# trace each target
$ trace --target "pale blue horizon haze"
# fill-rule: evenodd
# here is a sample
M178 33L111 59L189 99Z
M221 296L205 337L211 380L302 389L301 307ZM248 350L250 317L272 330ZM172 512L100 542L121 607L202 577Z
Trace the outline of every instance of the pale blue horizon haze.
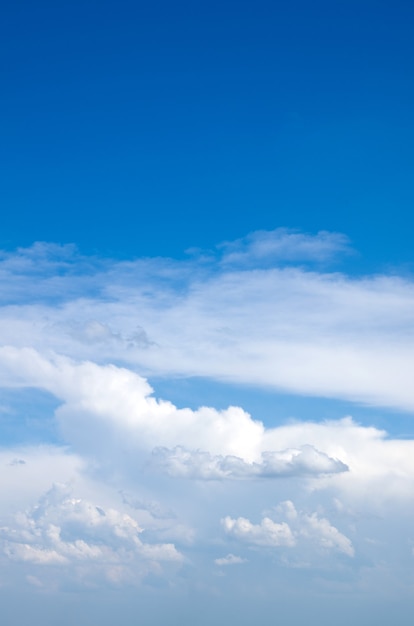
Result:
M0 284L0 590L2 624L165 626L278 624L409 626L414 608L414 389L413 167L414 163L413 7L407 2L371 1L142 2L104 0L61 2L18 0L2 9L0 45L2 62Z

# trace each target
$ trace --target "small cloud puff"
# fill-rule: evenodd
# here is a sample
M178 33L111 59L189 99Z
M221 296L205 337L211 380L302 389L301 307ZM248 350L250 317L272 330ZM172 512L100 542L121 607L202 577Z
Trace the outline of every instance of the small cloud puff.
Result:
M294 546L296 543L295 538L287 522L277 523L265 516L259 524L254 524L246 518L242 517L235 519L228 516L222 520L222 526L227 534L241 541L252 545L268 547L289 546Z
M214 563L219 566L225 566L245 563L248 560L230 553L225 557L214 559Z
M151 465L161 470L172 477L208 480L236 479L271 478L301 476L315 476L323 474L332 474L348 471L348 467L339 460L332 458L310 445L304 445L297 449L288 449L281 451L269 451L261 453L261 461L249 463L239 457L231 455L212 455L208 452L199 450L193 451L178 446L173 449L158 447L153 450Z

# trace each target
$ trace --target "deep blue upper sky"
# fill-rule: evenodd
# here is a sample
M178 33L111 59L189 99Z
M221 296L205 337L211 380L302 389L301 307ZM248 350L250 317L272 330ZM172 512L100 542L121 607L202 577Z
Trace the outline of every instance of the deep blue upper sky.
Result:
M210 247L221 240L237 238L252 230L283 226L313 231L321 229L345 231L368 263L407 263L411 260L414 156L413 5L406 1L240 1L117 1L28 2L18 0L3 8L0 38L2 64L1 195L3 208L0 247L11 248L38 240L77 243L82 251L120 256L179 255L190 246Z

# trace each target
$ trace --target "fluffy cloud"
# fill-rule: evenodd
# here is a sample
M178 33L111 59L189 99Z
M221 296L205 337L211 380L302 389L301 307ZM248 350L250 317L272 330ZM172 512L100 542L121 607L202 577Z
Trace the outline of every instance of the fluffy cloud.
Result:
M242 517L234 519L228 516L222 520L222 526L227 534L239 540L252 545L268 547L294 546L296 542L293 534L289 526L286 522L277 523L267 517L263 518L259 524L254 524L247 519Z
M299 422L268 429L240 408L230 407L225 410L203 407L197 410L178 408L170 402L156 399L147 381L130 370L110 365L100 365L88 362L79 363L52 354L47 358L32 349L9 348L0 348L0 380L3 385L36 387L54 394L62 402L55 412L64 440L80 455L90 463L103 467L114 474L135 475L156 461L170 474L202 478L231 478L295 476L306 478L314 489L333 487L348 498L358 498L362 503L410 498L414 467L414 442L410 440L392 440L384 431L356 424L351 418L321 423ZM165 448L151 456L153 448Z
M354 555L354 549L349 538L344 535L325 518L319 518L316 513L309 515L302 515L303 525L300 532L304 537L316 540L321 547L328 549L334 549L347 555L353 557Z
M339 460L331 458L308 444L298 449L288 449L281 451L266 451L261 453L261 460L257 462L247 463L242 458L235 456L212 455L208 452L199 450L191 451L178 446L171 450L164 448L157 448L153 450L151 466L158 468L172 477L214 480L227 479L269 478L297 476L316 476L322 474L332 474L347 471L347 466Z
M202 407L196 411L178 408L168 401L156 400L152 395L152 390L146 380L129 370L110 365L102 366L89 362L80 364L59 356L43 357L32 349L0 348L0 381L2 385L17 386L34 386L49 391L63 402L56 412L67 440L82 448L90 443L89 432L96 431L92 448L99 453L100 446L113 446L120 437L129 441L129 447L137 451L142 450L146 451L160 445L174 446L179 443L195 449L203 441L213 453L237 454L247 459L257 456L264 430L263 424L255 421L242 409L235 407L220 411L207 407Z
M252 546L258 546L272 548L276 548L284 546L291 548L297 546L301 548L301 543L312 543L325 550L333 550L353 558L355 553L352 542L325 518L319 517L315 512L308 514L297 510L291 501L286 501L277 507L276 512L288 519L289 523L285 521L276 522L266 515L259 524L254 524L248 519L241 517L234 519L228 516L222 520L222 525L227 535L237 540Z
M81 564L83 578L88 572L92 580L98 570L103 571L108 581L119 582L124 579L130 582L136 577L157 569L161 562L180 562L182 557L173 544L150 544L142 542L140 538L142 531L137 522L131 516L113 509L105 509L83 499L74 497L70 489L61 485L56 485L40 499L38 504L25 513L20 513L16 518L13 526L1 528L1 536L4 552L10 560L28 564L45 566L74 565Z

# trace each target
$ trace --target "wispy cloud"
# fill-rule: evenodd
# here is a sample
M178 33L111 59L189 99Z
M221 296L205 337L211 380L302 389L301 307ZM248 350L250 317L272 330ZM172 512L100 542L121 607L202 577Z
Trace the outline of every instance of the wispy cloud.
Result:
M79 359L116 362L139 368L146 375L204 376L217 380L244 383L296 393L342 399L411 411L414 407L414 398L411 391L410 372L414 364L414 334L413 330L414 284L409 279L396 276L369 276L360 278L303 267L285 266L275 257L271 264L261 264L258 254L255 267L194 259L183 262L164 259L144 259L128 262L83 257L72 250L43 245L4 256L0 277L6 300L0 311L0 343L53 351ZM295 257L295 249L342 247L337 235L310 236L277 232L251 236L253 242L275 241Z
M222 253L222 264L227 265L253 267L274 266L275 264L311 262L318 263L330 261L336 256L351 252L350 242L344 234L320 231L315 236L282 228L270 231L255 231L238 240L223 243L217 247Z

